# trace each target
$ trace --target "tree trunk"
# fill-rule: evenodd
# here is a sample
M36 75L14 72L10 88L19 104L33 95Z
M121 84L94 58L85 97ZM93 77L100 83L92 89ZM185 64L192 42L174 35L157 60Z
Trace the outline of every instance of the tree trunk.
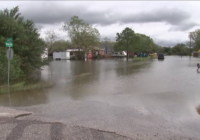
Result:
M189 36L190 38L190 52L189 50L190 54L189 55L191 59L192 50L191 47L191 36Z
M128 50L126 51L127 53L127 61L128 59Z
M127 44L127 62L128 60L128 56L129 58L128 53L128 41Z
M85 46L84 56L84 60L87 60L87 51Z

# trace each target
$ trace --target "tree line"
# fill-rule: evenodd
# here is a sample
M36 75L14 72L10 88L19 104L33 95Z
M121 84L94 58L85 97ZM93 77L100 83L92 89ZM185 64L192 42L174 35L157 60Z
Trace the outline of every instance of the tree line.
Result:
M36 28L35 23L31 20L25 20L23 16L19 12L19 8L18 6L8 10L9 9L0 10L0 76L0 85L7 81L7 66L8 62L6 56L7 47L5 47L6 37L12 37L14 46L13 45L14 56L11 62L10 78L13 82L21 80L26 78L33 70L42 68L41 66L48 64L48 60L40 58L41 56L47 48L49 54L55 51L62 51L72 46L75 46L83 50L81 55L83 59L87 54L88 50L96 46L105 48L105 53L109 53L109 50L119 51L151 53L158 52L162 52L168 54L179 54L186 55L191 54L191 51L200 49L200 29L194 31L189 34L189 42L185 44L178 44L173 47L162 47L156 44L150 36L144 34L136 33L131 28L127 27L121 32L116 34L116 39L113 41L107 37L100 41L100 35L99 30L87 23L83 20L76 16L71 17L70 22L65 22L61 28L63 31L67 33L69 40L65 40L59 39L57 33L52 30L47 30L45 39L40 37L40 30Z

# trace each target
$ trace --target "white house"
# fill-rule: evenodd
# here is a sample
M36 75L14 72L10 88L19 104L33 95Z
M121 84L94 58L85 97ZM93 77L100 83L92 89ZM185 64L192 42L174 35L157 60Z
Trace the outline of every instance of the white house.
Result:
M75 52L82 51L83 51L83 49L75 48L68 48L67 50L60 52L53 52L53 59L61 59L59 60L69 59L73 56L75 56Z
M48 49L46 47L42 55L41 56L42 59L47 58L48 58Z
M53 52L53 59L67 59L67 52L65 51L61 52Z

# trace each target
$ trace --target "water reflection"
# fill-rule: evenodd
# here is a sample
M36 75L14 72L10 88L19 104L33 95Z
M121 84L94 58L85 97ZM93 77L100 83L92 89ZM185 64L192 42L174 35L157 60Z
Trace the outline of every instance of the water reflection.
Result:
M159 128L164 125L167 126L165 130L184 134L189 133L193 136L199 136L200 123L200 106L196 106L200 104L199 84L200 86L200 75L196 71L196 63L200 60L196 58L170 56L166 56L164 61L160 61L156 59L141 61L119 59L115 59L82 61L53 61L50 65L43 68L44 69L41 74L43 80L49 80L55 83L53 87L45 89L12 93L11 94L12 106L27 106L39 104L48 104L50 105L39 107L41 106L34 107L34 111L41 113L42 112L48 116L54 117L60 120L65 120L71 123L73 122L77 125L84 124L88 127L92 127L103 123L104 128L117 125L123 131L132 133L136 122L147 125L152 123L153 127L157 125ZM2 105L9 106L7 93L0 96L0 104ZM22 108L31 111L32 107ZM138 121L140 116L145 121ZM144 114L138 116L137 114Z
M130 75L137 74L140 72L142 72L142 70L147 69L149 69L151 65L151 62L149 61L137 61L135 62L130 62L128 63L124 62L120 62L116 63L116 69L115 69L118 77L119 76L123 76L127 75L126 76Z
M11 106L15 107L22 106L34 105L47 103L47 97L45 93L46 92L45 89L41 89L43 90L32 90L20 92L14 92L10 93L10 97L9 98L8 93L5 93L0 96L0 101L1 105L7 106Z
M173 114L187 116L188 112L191 111L191 107L195 108L200 101L199 87L200 81L200 75L196 71L196 64L199 60L199 59L184 57L174 57L166 56L164 61L158 61L157 59L138 61L131 59L127 61L124 59L109 59L101 60L79 61L68 61L70 60L55 61L51 62L49 66L44 66L41 74L42 80L49 80L55 83L53 87L46 89L19 92L11 93L11 98L12 106L27 106L39 104L46 104L55 102L64 101L67 99L72 100L91 100L100 101L119 106L138 108L142 108L151 112L152 113L169 116ZM2 105L9 106L8 94L2 94L0 97L0 104ZM192 109L193 114L195 113Z

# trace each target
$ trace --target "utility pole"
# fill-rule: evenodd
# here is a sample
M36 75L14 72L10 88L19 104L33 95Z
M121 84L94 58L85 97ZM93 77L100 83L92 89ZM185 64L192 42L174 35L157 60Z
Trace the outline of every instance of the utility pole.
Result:
M191 32L189 36L190 40L190 55L189 55L191 59L191 52L192 54L191 50L192 52L191 47Z
M106 37L104 38L105 42L105 51L107 55L108 43L108 38Z
M9 101L9 105L11 106L10 91L10 81L9 83L10 77L10 61L13 57L13 50L10 48L13 47L13 39L14 38L10 37L8 38L7 39L5 43L6 47L8 47L7 53L6 53L8 61L8 87Z

